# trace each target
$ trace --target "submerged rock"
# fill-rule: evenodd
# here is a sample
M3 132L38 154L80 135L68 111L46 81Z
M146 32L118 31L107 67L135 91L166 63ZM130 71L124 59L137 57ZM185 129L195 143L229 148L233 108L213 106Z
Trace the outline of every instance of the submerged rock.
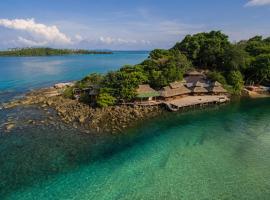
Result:
M13 123L7 123L5 126L5 131L10 132L14 127L15 129L15 124Z

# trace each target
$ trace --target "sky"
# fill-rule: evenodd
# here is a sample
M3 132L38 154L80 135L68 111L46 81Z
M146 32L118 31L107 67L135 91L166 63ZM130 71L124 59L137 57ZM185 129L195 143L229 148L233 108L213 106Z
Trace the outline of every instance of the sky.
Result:
M256 35L270 36L270 0L105 0L41 0L5 0L0 2L0 49L4 49L18 47L25 47L42 46L60 48L106 49L115 50L150 50L156 48L170 48L178 41L182 40L187 34L192 34L205 31L220 30L227 34L233 42L249 38Z

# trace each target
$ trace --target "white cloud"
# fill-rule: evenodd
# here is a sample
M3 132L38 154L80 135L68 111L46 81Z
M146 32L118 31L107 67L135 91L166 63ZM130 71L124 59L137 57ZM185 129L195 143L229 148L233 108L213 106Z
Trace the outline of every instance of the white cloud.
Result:
M145 40L141 40L125 39L121 38L105 37L101 36L99 39L100 42L108 45L113 45L117 44L121 45L126 44L150 44L150 41Z
M48 44L47 42L43 41L44 42L39 42L27 39L23 37L19 36L17 42L18 44L18 42L23 45L26 46L32 47L33 46L44 46Z
M19 42L27 43L31 44L31 42L36 43L43 43L50 44L48 43L55 44L61 44L63 45L72 43L71 38L70 38L63 33L55 26L48 26L44 24L38 23L36 23L34 19L15 19L11 20L7 19L0 19L0 26L16 30L24 31L28 33L33 37L38 39L40 41L31 41L31 40L20 37L19 38Z
M259 6L270 5L270 0L249 0L249 2L245 5L248 6Z
M75 35L75 39L79 42L83 40L83 37L81 35L77 34Z

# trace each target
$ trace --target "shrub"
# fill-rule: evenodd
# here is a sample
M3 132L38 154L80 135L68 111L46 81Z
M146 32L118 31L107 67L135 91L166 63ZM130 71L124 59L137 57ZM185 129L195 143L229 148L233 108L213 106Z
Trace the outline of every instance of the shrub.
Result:
M67 87L63 92L63 96L67 98L73 98L73 87Z
M116 98L107 93L100 93L97 99L97 105L102 108L114 105L116 101Z

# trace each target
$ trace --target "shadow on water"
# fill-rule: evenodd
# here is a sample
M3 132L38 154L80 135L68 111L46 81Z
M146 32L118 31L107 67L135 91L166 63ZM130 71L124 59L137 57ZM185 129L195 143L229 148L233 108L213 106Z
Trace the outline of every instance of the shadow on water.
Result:
M235 102L231 104L219 107L213 107L200 110L195 110L184 113L166 113L154 119L148 120L139 124L122 135L114 136L94 136L84 134L66 125L61 124L61 129L51 126L35 127L37 126L29 126L22 128L17 128L12 132L8 134L4 134L0 139L0 195L1 199L14 191L19 190L32 185L40 183L54 177L58 174L67 172L73 170L82 165L88 165L96 161L105 161L112 156L129 149L135 146L139 146L145 143L149 143L157 137L162 137L166 134L177 134L173 132L175 127L185 128L191 130L198 125L202 126L202 130L196 136L194 140L188 138L183 145L203 145L204 141L213 137L219 137L218 133L212 134L204 131L203 124L207 125L207 121L212 119L217 118L221 121L228 135L230 130L241 127L241 121L235 119L240 111L242 114L241 120L247 120L250 116L260 120L260 114L256 113L258 109L262 109L268 100L249 100L244 102ZM4 118L7 114L0 110L0 118ZM166 158L160 163L161 167L166 165ZM176 135L184 140L185 138L180 135ZM269 110L269 102L265 108ZM244 151L238 148L238 151L242 152ZM187 134L193 134L192 132Z

